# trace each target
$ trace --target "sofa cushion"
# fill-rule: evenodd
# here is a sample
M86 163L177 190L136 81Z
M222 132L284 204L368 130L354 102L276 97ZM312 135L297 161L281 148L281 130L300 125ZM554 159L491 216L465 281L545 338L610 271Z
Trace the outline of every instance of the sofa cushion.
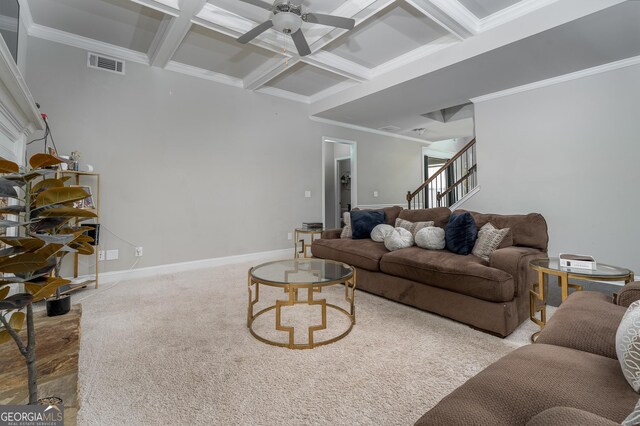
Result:
M436 207L438 208L418 209L411 210L409 209L405 209L401 211L397 217L412 222L421 222L434 221L436 227L437 226L443 228L447 225L449 216L450 216L451 212L447 207Z
M574 426L578 425L601 426L620 426L619 424L610 420L587 411L569 407L554 407L543 411L535 416L525 424L528 426Z
M360 240L344 239L319 239L314 241L311 247L312 255L315 257L343 262L356 267L366 269L372 271L379 271L379 262L382 256L388 252L383 243L380 243L364 239Z
M617 360L576 350L553 345L533 344L519 348L488 367L447 396L415 424L432 426L447 425L524 425L536 415L549 408L560 406L572 407L590 412L620 424L634 408L639 397L627 383L622 374Z
M418 222L411 222L397 217L395 226L396 228L400 227L405 229L411 232L414 237L418 231L425 228L434 226L434 221Z
M476 224L479 228L489 222L499 229L506 228L510 228L513 239L513 245L530 247L539 249L545 251L547 250L548 240L547 224L543 216L538 213L532 213L524 215L483 214L475 212L470 212ZM457 210L452 213L457 214L466 212L466 210Z
M495 228L491 223L487 223L478 230L478 237L472 250L472 254L485 260L489 261L490 256L500 245L510 230L509 228L499 229Z
M537 338L536 343L556 345L617 359L615 343L616 331L625 312L625 308L612 303L609 296L601 293L588 291L578 291L570 295L561 305L547 323Z
M427 250L417 247L408 248L385 254L380 261L380 270L389 274L485 300L496 302L502 302L511 301L514 296L514 283L511 275L503 271L487 266L485 262L473 255L465 256L458 255L444 250Z
M352 238L355 239L369 239L372 231L377 225L385 223L385 213L382 211L351 211L350 214L351 218Z

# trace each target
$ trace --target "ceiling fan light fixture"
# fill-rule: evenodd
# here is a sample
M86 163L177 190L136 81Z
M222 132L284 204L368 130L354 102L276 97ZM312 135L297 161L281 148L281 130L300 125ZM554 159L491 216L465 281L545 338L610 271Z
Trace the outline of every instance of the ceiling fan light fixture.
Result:
M273 16L272 20L274 28L277 30L287 34L294 33L301 27L302 21L301 17L295 13L289 12L279 12Z

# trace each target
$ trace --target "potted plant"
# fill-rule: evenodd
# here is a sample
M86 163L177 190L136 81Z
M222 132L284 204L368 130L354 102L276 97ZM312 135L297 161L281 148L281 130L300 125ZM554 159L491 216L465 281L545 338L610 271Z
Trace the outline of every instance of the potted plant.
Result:
M92 238L85 235L86 227L70 225L72 220L76 223L96 216L93 212L73 207L73 202L84 199L90 195L82 188L65 186L66 178L49 177L56 172L51 168L65 161L49 154L34 154L29 161L29 167L20 168L16 163L0 158L0 196L15 200L15 204L0 208L0 213L15 216L17 220L0 220L0 228L16 230L12 236L0 236L0 240L8 246L0 251L0 272L4 275L0 280L0 322L3 327L0 331L0 344L13 341L26 361L28 376L29 404L38 403L35 345L35 332L32 303L56 296L60 299L60 287L71 282L59 276L61 262L67 253L93 254ZM9 295L11 287L21 286L21 293ZM27 330L26 342L18 333L26 324Z

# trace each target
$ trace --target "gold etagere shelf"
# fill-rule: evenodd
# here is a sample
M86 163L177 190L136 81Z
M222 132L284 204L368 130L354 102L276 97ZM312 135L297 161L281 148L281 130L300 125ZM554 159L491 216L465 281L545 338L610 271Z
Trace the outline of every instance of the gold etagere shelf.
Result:
M97 215L95 219L95 224L99 225L100 221L100 174L95 172L91 172L67 170L61 170L56 173L58 177L70 176L72 180L72 185L80 186L81 185L95 187L95 208L90 208L86 209L93 212ZM72 282L62 294L66 294L86 287L93 282L97 290L99 283L99 243L94 244L95 275L89 273L83 278L79 278L79 254L74 252L73 259L73 275ZM93 179L92 185L84 180ZM96 227L96 233L99 233L99 226ZM76 220L76 225L79 223Z

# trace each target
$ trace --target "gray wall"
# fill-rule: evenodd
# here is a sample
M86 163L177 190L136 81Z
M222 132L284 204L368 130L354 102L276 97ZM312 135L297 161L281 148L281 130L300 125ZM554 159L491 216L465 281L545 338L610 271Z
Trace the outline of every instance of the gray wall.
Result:
M305 105L127 61L125 76L87 68L86 51L30 37L27 58L26 79L33 95L48 115L59 153L81 150L83 162L92 164L102 177L102 249L120 249L120 260L103 262L103 271L129 269L135 261L133 245L144 246L144 255L136 267L149 266L292 247L286 234L303 221L320 221L322 217L321 192L322 136L357 141L359 196L360 204L384 204L402 202L405 193L420 183L421 144L309 121ZM311 190L312 198L304 198L304 190ZM380 192L379 198L372 198L374 189ZM33 143L32 149L41 149L42 145Z
M516 213L539 212L545 216L549 225L550 243L549 250L552 255L564 252L594 255L597 261L627 267L640 274L640 256L638 214L640 203L638 188L640 180L640 125L638 103L640 96L640 66L634 66L476 104L476 122L479 193L465 204L463 208L496 213Z

